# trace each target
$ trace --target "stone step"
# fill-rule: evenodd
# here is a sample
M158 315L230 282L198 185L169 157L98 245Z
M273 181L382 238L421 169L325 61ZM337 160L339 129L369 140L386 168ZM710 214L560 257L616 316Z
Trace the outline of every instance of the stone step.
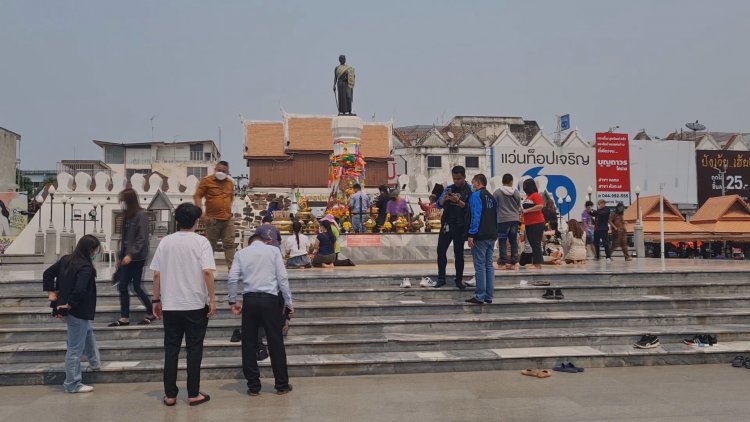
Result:
M462 300L472 296L467 292L462 298L445 300L439 299L432 300L410 299L383 301L345 301L297 303L295 308L298 318L353 317L361 316L428 315L453 315L459 313L478 314L501 313L519 313L553 311L586 311L689 309L733 308L747 307L750 302L750 295L741 296L732 294L707 296L679 295L652 295L619 297L613 296L604 297L586 296L580 298L568 297L563 300L548 300L540 298L499 298L491 305L476 306L467 304ZM39 321L48 321L50 317L50 307L0 307L0 323L6 324ZM120 306L97 306L97 319L102 320L114 320L120 317ZM235 318L229 310L224 298L221 299L217 319ZM131 309L137 315L146 309L139 303Z
M427 334L413 333L400 333L357 335L294 335L294 329L285 342L288 355L299 355L427 351L543 347L562 347L616 345L635 342L645 333L657 335L663 343L678 343L697 334L709 333L718 337L720 342L750 341L750 325L728 324L704 326L654 326L619 328L613 327L571 329L567 328L526 330L477 330L473 332L444 332ZM106 362L134 360L157 360L163 357L163 338L124 340L97 340L102 360ZM65 341L38 341L26 343L0 344L0 364L17 363L59 362L64 359L66 348ZM204 357L241 357L241 343L231 343L228 338L207 338L204 345Z
M518 313L466 313L435 315L410 315L296 318L292 322L293 335L368 335L376 333L434 333L483 330L578 329L588 329L598 327L616 327L620 328L658 326L691 326L737 324L750 324L750 308L717 308L706 309L620 310L596 311L550 311ZM49 318L43 322L16 324L3 324L0 328L0 345L40 341L66 341L66 327L63 322ZM163 337L161 323L145 326L132 325L127 327L110 328L105 325L111 321L99 319L94 324L97 340L151 339ZM209 321L207 338L228 338L240 324L239 318L220 318Z
M549 287L525 285L516 285L504 284L495 286L495 296L499 298L537 298L548 288L563 288L568 296L574 297L603 296L686 295L707 296L719 294L730 294L750 296L750 280L743 282L696 282L676 284L672 283L657 283L647 284L639 282L632 284L584 283L569 284L551 282ZM349 301L376 301L416 299L430 300L451 298L457 300L465 297L472 287L461 293L454 286L439 288L398 288L399 281L394 280L392 286L378 287L359 287L299 288L292 290L295 301L302 302L321 301L325 302L338 300ZM36 287L34 290L4 291L0 292L0 306L46 307L49 303L45 293ZM119 291L108 285L98 287L98 306L119 305ZM225 300L227 293L226 286L219 285L216 293L218 298ZM131 291L131 303L137 303L137 298Z
M288 355L289 372L291 377L312 376L324 376L493 370L519 370L525 368L551 368L564 359L574 361L577 366L583 368L622 366L727 363L735 356L750 353L750 342L746 341L724 342L712 347L701 348L689 347L683 344L665 344L653 349L636 349L629 345L512 348L433 351L300 355ZM105 362L101 371L94 372L86 368L84 374L84 382L90 383L125 382L156 382L162 380L163 360ZM64 369L62 363L16 363L3 365L0 369L0 385L24 385L61 384L64 379ZM202 361L201 379L242 379L240 357L206 357ZM263 377L270 377L270 361L266 360L260 364ZM180 361L180 377L185 378L185 361ZM554 373L554 376L583 376L579 374Z

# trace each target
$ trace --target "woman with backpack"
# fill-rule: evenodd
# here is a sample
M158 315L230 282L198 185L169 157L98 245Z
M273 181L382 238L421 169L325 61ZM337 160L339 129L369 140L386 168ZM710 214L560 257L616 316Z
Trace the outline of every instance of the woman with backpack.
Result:
M134 291L147 310L144 320L138 325L148 325L157 319L153 313L153 307L148 295L142 287L143 269L149 254L149 219L139 203L137 193L132 189L126 189L119 193L119 201L123 214L123 225L121 245L118 257L120 259L116 275L116 280L120 296L120 303L121 311L120 318L107 326L111 327L130 326L130 296L128 288L131 284Z
M65 358L65 380L63 384L64 391L70 393L87 393L93 391L93 387L82 383L81 356L86 355L91 370L98 370L102 367L93 329L92 322L95 316L97 298L96 281L96 271L93 264L101 254L100 240L91 235L85 235L78 242L72 254L64 256L43 273L43 290L47 291L54 316L64 319L67 325L67 350Z

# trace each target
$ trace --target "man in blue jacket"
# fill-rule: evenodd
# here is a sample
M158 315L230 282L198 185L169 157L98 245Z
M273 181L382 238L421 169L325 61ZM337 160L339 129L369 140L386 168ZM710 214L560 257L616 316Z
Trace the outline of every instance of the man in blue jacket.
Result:
M469 200L470 220L468 231L468 244L471 249L476 279L475 296L465 301L471 304L491 304L494 296L494 276L493 256L495 240L498 234L497 225L497 204L492 194L486 189L487 181L486 175L479 173L472 180L472 193Z

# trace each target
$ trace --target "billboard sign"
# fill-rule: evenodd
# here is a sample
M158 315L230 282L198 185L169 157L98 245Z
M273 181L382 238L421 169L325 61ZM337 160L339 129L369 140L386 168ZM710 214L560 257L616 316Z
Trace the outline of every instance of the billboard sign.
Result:
M560 117L560 130L562 131L569 130L570 128L570 116L569 114L565 114Z
M696 170L698 206L702 206L709 197L722 196L722 185L725 195L738 195L748 202L750 195L750 153L743 151L730 151L700 150L696 153Z
M0 254L3 254L5 251L26 226L28 218L26 214L28 206L27 198L25 193L11 192L0 192Z
M596 158L597 200L605 199L608 205L612 206L619 202L630 203L630 167L628 135L613 133L596 133Z

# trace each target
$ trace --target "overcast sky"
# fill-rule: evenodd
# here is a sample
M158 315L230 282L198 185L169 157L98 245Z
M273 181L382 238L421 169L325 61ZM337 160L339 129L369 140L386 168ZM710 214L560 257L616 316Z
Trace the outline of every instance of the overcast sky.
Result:
M440 123L455 115L504 115L536 120L548 132L554 131L555 115L571 113L572 124L591 140L596 132L617 125L632 135L641 128L658 137L697 119L714 131L750 131L750 46L750 1L597 1L294 1L70 1L0 0L0 126L22 134L22 169L52 169L60 159L103 157L91 139L131 142L151 140L150 116L155 115L156 140L217 139L222 127L222 155L231 162L235 174L246 173L242 156L243 135L239 115L255 120L280 120L280 107L291 113L335 114L332 73L339 54L344 53L358 73L353 108L363 118L381 121L393 118L396 126Z

